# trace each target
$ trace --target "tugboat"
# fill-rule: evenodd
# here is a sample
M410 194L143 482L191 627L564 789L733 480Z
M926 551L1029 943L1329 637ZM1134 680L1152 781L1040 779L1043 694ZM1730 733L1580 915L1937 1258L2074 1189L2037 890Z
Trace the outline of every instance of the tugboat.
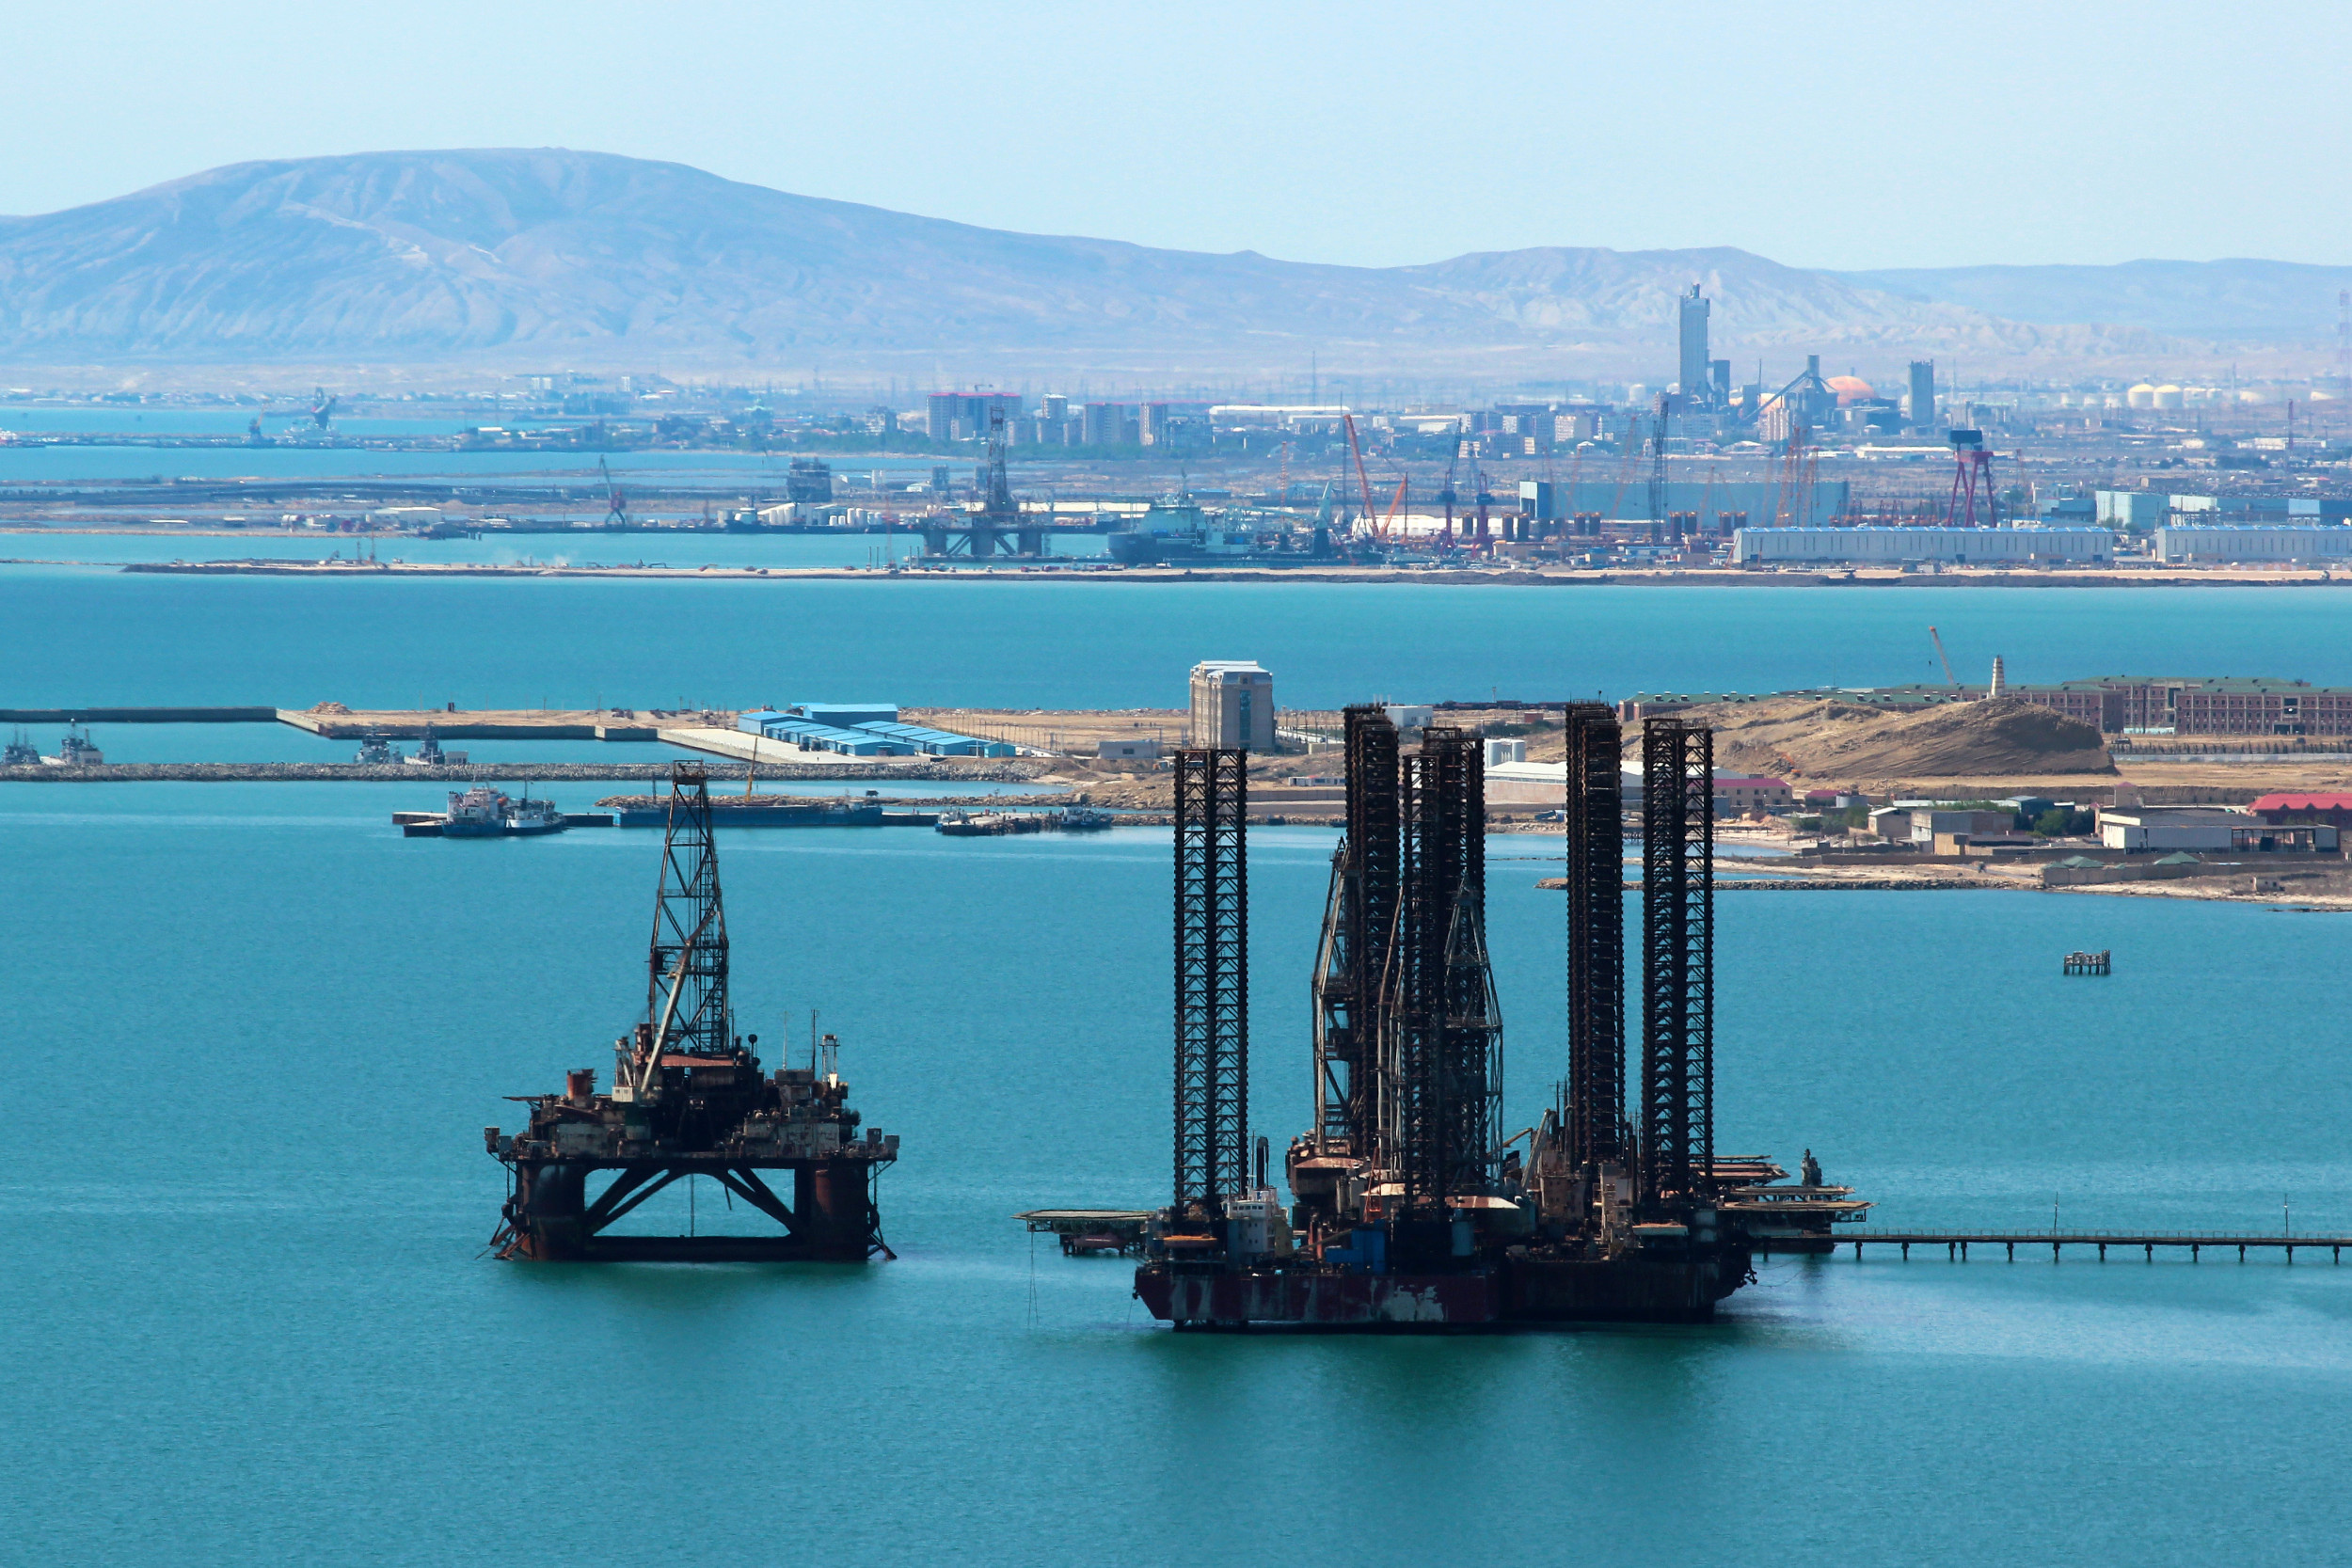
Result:
M563 1093L528 1096L529 1122L519 1133L485 1127L485 1150L504 1166L509 1190L491 1248L500 1259L575 1261L863 1261L893 1256L882 1236L875 1190L877 1175L898 1158L899 1139L862 1123L840 1075L836 1038L815 1039L803 1064L763 1072L755 1035L738 1035L730 1000L728 935L722 904L707 777L701 768L682 764L674 770L643 1017L614 1042L612 1086L599 1094L594 1068L568 1070ZM680 1235L620 1231L614 1225L665 1187L707 1178L726 1195L730 1219L697 1223L691 1199Z
M484 784L466 790L449 792L447 813L438 820L409 821L404 824L408 835L468 838L541 835L564 831L568 822L551 800L529 799L528 786L519 801Z

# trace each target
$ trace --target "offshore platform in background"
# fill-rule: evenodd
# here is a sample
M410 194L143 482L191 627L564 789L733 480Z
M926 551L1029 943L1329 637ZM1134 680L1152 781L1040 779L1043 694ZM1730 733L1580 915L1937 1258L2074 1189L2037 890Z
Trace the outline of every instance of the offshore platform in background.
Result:
M644 1019L616 1043L610 1092L597 1093L594 1069L568 1071L564 1094L515 1097L531 1107L527 1130L511 1136L485 1127L485 1145L507 1168L511 1188L492 1246L499 1258L587 1261L862 1261L890 1253L881 1235L874 1181L896 1157L899 1139L869 1127L859 1136L860 1114L850 1108L833 1036L812 1044L810 1064L763 1076L755 1035L738 1036L729 993L729 954L706 773L697 766L674 767L650 954ZM769 1234L658 1236L612 1233L609 1227L672 1183L705 1176L779 1227ZM769 1179L787 1172L788 1199ZM592 1179L611 1179L592 1196Z
M1519 1152L1501 1132L1502 1029L1486 944L1483 756L1470 731L1432 726L1409 748L1380 706L1347 709L1347 831L1336 853L1314 978L1314 1117L1285 1160L1295 1203L1286 1214L1268 1180L1265 1141L1248 1148L1244 753L1218 750L1177 754L1175 1155L1173 1203L1155 1217L1135 1288L1154 1316L1183 1328L1459 1329L1580 1321L1700 1322L1752 1275L1750 1237L1722 1203L1713 1144L1712 732L1666 717L1645 726L1640 1083L1627 1084L1619 723L1604 705L1571 707L1568 823L1570 1069L1563 1099Z

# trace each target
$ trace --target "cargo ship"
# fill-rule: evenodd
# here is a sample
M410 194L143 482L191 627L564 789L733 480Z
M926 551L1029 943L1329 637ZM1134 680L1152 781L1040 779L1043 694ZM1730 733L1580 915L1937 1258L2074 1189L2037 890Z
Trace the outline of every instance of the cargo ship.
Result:
M1286 517L1272 525L1205 511L1189 495L1155 501L1127 528L1105 535L1105 550L1115 563L1130 566L1178 564L1293 565L1335 560L1328 521L1320 521L1310 531L1297 531Z
M1584 703L1569 708L1569 1071L1559 1101L1535 1127L1507 1137L1502 1132L1502 1028L1486 942L1483 765L1475 735L1435 725L1408 751L1384 708L1365 704L1346 710L1347 832L1336 851L1313 978L1312 1117L1283 1161L1293 1202L1285 1209L1272 1182L1266 1139L1248 1148L1246 754L1219 750L1176 753L1176 1180L1172 1204L1151 1216L1134 1291L1155 1318L1183 1330L1461 1332L1587 1322L1701 1323L1752 1277L1753 1243L1712 1144L1712 751L1709 732L1672 717L1648 721L1643 739L1645 843L1640 1084L1628 1094L1618 727L1613 709Z

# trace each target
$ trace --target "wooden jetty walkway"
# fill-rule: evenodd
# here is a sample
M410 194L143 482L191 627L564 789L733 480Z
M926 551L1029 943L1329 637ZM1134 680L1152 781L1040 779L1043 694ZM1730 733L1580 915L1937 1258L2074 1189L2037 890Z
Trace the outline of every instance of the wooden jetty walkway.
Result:
M2014 1261L2018 1246L2049 1247L2055 1263L2063 1246L2094 1247L2103 1261L2109 1246L2141 1249L2144 1260L2153 1261L2153 1250L2160 1248L2186 1250L2192 1261L2201 1261L2203 1249L2235 1249L2242 1263L2249 1248L2282 1249L2290 1264L2296 1250L2329 1250L2331 1261L2340 1263L2342 1250L2352 1243L2352 1236L2314 1234L2217 1232L2168 1230L2102 1232L1929 1231L1849 1231L1835 1238L1839 1245L1851 1244L1858 1260L1865 1245L1896 1246L1906 1260L1913 1246L1946 1246L1948 1259L1966 1262L1970 1244L2004 1247L2007 1260Z

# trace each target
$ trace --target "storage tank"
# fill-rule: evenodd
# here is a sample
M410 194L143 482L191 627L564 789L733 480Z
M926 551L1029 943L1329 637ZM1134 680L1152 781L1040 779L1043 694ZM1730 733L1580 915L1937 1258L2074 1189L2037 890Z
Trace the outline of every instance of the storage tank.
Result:
M2127 406L2136 410L2152 409L2154 405L2156 388L2153 384L2139 383L2130 388L2126 394Z
M2153 406L2158 410L2177 410L2183 407L2183 390L2178 385L2167 383L2153 388Z

